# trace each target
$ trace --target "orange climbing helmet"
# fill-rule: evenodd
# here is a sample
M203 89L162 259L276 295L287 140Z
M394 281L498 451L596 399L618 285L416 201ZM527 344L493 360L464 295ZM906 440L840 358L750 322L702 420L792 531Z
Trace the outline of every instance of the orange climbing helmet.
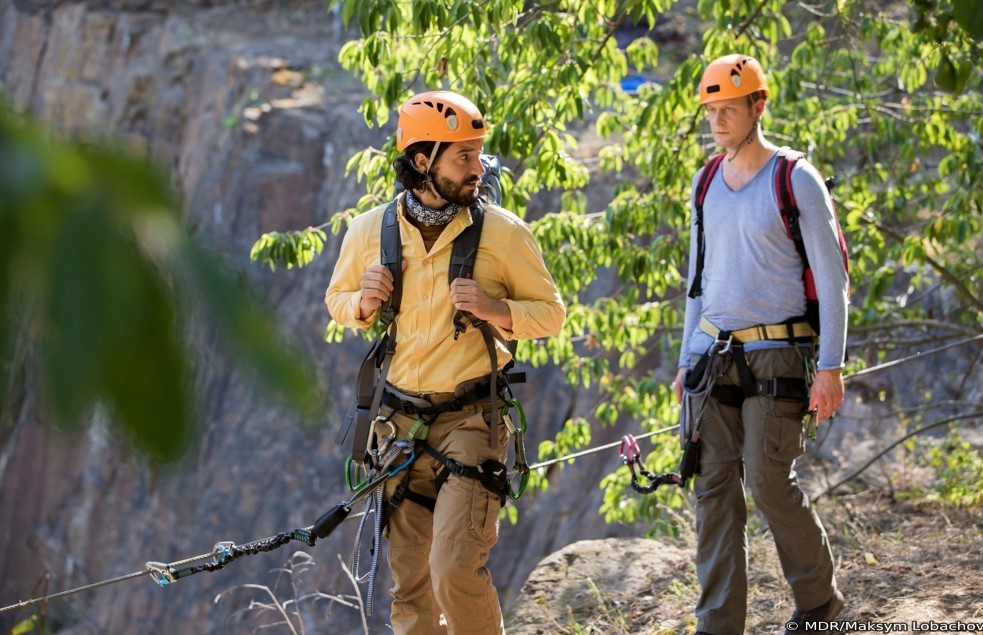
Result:
M700 83L700 103L704 105L713 102L751 95L759 91L769 94L766 76L759 62L751 57L739 54L732 54L715 59L708 65L703 74Z
M479 110L471 101L459 94L448 91L432 91L416 95L407 100L400 108L396 136L397 148L402 151L414 143L427 141L446 142L458 142L485 138L487 130L483 116Z

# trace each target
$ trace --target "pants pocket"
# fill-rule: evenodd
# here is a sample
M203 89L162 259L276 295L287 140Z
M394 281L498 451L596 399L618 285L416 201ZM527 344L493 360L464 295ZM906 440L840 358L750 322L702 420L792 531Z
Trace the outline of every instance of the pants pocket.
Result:
M479 545L485 548L490 548L498 541L498 514L501 506L497 497L493 495L478 481L474 479L468 479L471 483L471 503L468 529Z
M801 409L801 401L790 402L773 400L773 410L765 417L764 453L768 459L789 465L805 451L805 447L803 431L803 420L804 414Z

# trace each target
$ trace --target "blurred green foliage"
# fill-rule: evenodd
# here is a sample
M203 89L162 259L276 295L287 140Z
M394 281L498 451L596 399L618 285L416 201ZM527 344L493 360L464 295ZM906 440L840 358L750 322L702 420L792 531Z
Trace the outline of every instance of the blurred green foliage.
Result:
M262 384L306 414L317 406L314 368L278 334L274 318L206 249L191 240L181 224L181 207L165 176L149 163L101 146L56 142L36 123L0 105L0 352L0 431L14 417L15 397L29 376L38 377L44 419L72 428L85 424L100 407L121 433L155 461L175 461L194 438L195 404L193 380L196 359L186 340L193 320L209 320L235 358L244 362Z

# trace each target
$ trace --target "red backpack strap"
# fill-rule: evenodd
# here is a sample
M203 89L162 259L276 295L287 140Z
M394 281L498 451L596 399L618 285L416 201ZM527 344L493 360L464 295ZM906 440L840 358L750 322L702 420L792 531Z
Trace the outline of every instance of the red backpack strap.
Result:
M697 236L696 266L693 279L687 296L694 299L702 294L702 274L705 258L705 242L703 216L703 205L709 186L720 166L725 155L724 152L716 155L712 155L703 168L694 193L695 211L695 221Z
M775 172L775 189L781 215L788 234L795 244L796 249L802 259L805 269L809 269L808 259L806 253L799 223L799 213L792 185L792 172L796 162L804 156L802 153L790 150L787 146L778 151L778 162Z

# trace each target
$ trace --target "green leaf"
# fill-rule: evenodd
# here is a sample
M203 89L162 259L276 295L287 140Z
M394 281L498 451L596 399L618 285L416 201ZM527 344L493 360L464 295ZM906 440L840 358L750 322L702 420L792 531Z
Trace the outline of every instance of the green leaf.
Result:
M222 334L225 341L262 383L306 415L312 416L324 406L316 388L316 381L312 361L279 333L274 317L233 281L203 249L193 244L184 244L178 258L187 266L180 271L184 283L195 290L204 301L209 316L218 324L223 324Z
M98 208L86 207L69 213L68 220L56 237L50 283L51 297L48 308L46 360L49 395L64 424L77 425L98 402L106 405L135 442L156 459L167 461L178 457L191 437L192 417L184 351L177 339L176 317L159 276L137 250L134 238L121 233Z
M15 625L11 631L11 635L27 635L34 632L37 626L38 620L39 619L37 615L31 615L31 616Z
M953 0L953 16L956 21L967 33L971 37L978 42L983 40L983 0Z

